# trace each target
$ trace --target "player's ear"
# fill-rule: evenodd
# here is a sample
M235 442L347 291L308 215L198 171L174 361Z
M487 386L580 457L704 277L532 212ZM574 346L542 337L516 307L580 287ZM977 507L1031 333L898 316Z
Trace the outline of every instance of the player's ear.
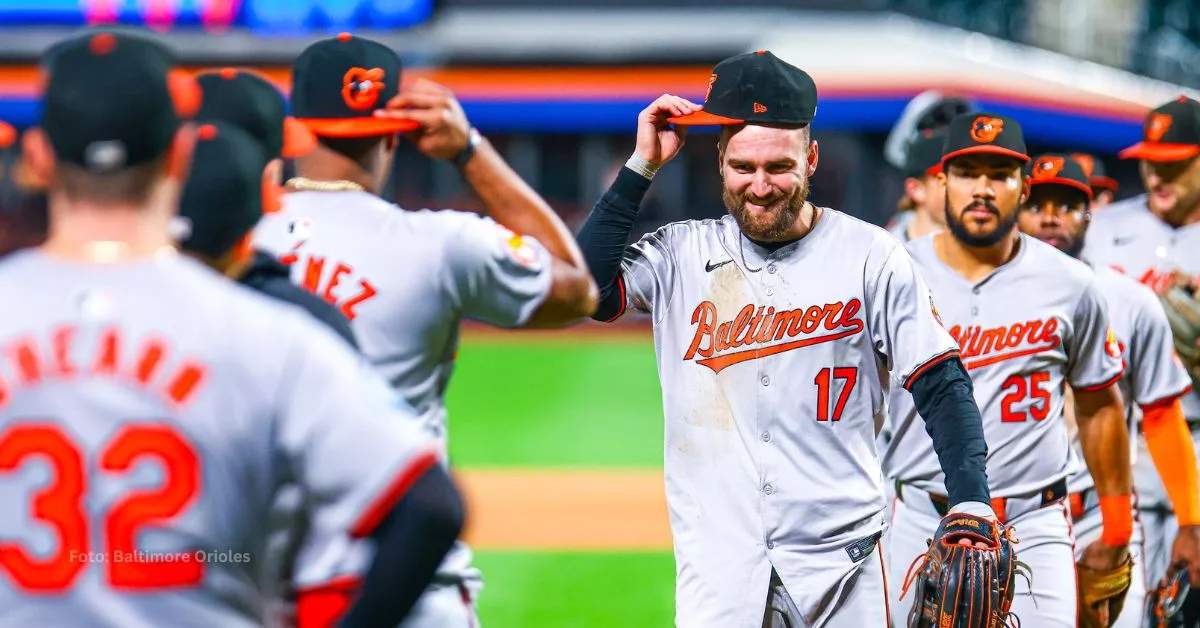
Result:
M806 170L808 176L812 176L817 169L819 158L818 142L814 139L812 139L809 144L807 158L807 166Z
M177 179L181 182L185 182L190 171L197 136L195 124L185 122L176 132L166 156L166 172L169 177Z
M22 137L22 157L30 177L45 189L53 179L56 159L52 145L43 130L39 127L32 127L26 131Z
M1029 197L1031 189L1031 179L1028 177L1021 177L1021 189L1019 205L1023 206Z
M921 205L926 202L925 187L920 179L909 177L904 180L905 193L916 205Z
M261 180L263 213L268 214L278 211L281 207L281 197L283 193L282 181L283 171L283 161L279 157L269 161L264 168Z

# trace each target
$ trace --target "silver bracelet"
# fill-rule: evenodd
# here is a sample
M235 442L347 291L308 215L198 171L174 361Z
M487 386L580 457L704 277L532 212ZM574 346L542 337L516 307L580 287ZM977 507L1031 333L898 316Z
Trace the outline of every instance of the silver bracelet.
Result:
M628 168L649 180L653 179L659 167L653 165L635 153L627 161L625 165Z

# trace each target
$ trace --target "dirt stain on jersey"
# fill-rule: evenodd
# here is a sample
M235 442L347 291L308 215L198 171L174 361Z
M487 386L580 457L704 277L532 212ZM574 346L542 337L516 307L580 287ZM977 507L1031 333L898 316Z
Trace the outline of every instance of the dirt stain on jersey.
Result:
M684 417L684 424L696 427L714 428L724 431L731 431L734 427L732 409L725 391L727 377L717 376L712 380L705 374L698 372L693 375L696 379L691 387L693 404L691 409ZM735 262L718 267L712 272L706 292L706 299L715 305L719 316L725 312L734 315L750 299L749 288L740 267Z

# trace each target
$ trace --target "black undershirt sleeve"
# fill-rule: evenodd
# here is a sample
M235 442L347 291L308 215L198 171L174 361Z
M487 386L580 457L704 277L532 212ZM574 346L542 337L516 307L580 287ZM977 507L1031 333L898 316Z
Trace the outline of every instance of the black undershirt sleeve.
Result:
M973 385L960 359L952 357L943 360L919 375L909 386L918 412L925 422L926 431L930 436L946 479L946 489L951 505L969 501L991 503L986 470L987 447L984 437L981 415L973 395Z
M591 318L602 321L611 320L621 312L622 296L617 284L623 256L637 217L641 203L650 185L651 181L626 167L622 167L610 188L596 204L576 234L576 238L593 277L600 290L599 306Z
M419 478L370 536L376 541L376 554L356 600L339 623L340 628L395 627L407 616L431 581L438 567L460 534L464 521L463 502L448 473L439 465L434 465Z

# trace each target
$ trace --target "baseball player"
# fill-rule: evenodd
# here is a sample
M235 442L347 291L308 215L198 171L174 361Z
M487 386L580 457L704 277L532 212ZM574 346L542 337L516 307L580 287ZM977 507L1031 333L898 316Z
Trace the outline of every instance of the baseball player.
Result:
M703 108L671 94L658 98L639 116L636 151L576 235L603 294L594 319L611 322L632 308L651 315L664 400L666 489L677 565L676 624L682 626L849 626L886 624L889 615L880 541L884 498L874 439L885 414L885 394L894 386L912 390L949 476L953 512L992 516L982 466L985 451L979 419L954 342L939 323L924 284L902 246L884 230L806 200L809 181L818 165L818 149L808 130L816 110L817 90L808 74L765 51L731 57L714 66ZM718 147L727 215L719 220L685 221L666 225L626 248L641 200L658 169L680 151L689 125L721 125Z
M1138 159L1146 193L1112 204L1094 216L1083 250L1083 257L1098 266L1105 265L1142 282L1161 294L1172 282L1173 273L1183 273L1193 278L1200 273L1200 232L1195 225L1200 212L1200 102L1182 96L1149 112L1145 120L1143 140L1119 153L1122 159ZM1135 482L1139 495L1138 506L1145 529L1146 577L1151 584L1162 578L1169 565L1183 560L1194 566L1200 553L1200 514L1173 510L1171 496L1155 470L1145 434L1139 437ZM1183 398L1183 410L1196 444L1200 415L1200 398L1193 392ZM1192 572L1192 582L1200 582L1200 574ZM1194 369L1195 363L1184 366Z
M886 228L903 243L916 239L943 228L945 224L944 209L944 197L939 186L937 174L941 172L941 154L945 136L944 130L934 131L923 131L909 146L905 169L905 194L899 204L901 212Z
M319 137L318 148L297 160L297 177L288 183L280 212L268 214L256 229L254 243L291 266L291 279L338 306L350 320L363 352L421 414L423 422L443 438L446 430L444 395L454 363L461 319L470 318L504 327L562 326L593 311L596 289L569 231L540 197L521 181L490 144L474 131L450 91L424 79L399 92L400 61L395 52L376 42L344 34L309 46L293 64L292 112ZM454 211L404 211L378 197L398 134L404 132L422 153L452 162L483 201L489 217ZM465 545L461 545L448 557L431 589L405 626L465 627L477 623L473 604L482 584Z
M1081 165L1092 189L1093 199L1090 204L1090 211L1094 212L1107 206L1113 202L1115 195L1119 188L1117 181L1107 175L1103 161L1094 155L1083 152L1074 152L1069 156Z
M29 169L25 166L18 141L20 133L8 123L0 122L0 257L19 249L39 244L45 239L48 220L43 182L33 180Z
M275 490L292 478L317 496L310 514L313 531L298 558L298 578L311 592L301 600L300 626L349 625L395 625L411 607L462 526L461 501L449 478L436 463L436 444L421 434L413 410L399 403L343 342L301 312L243 289L189 258L175 254L167 231L187 170L193 133L180 119L194 111L196 86L174 70L168 52L145 39L91 32L56 47L47 60L42 126L25 134L28 166L49 184L51 227L46 243L0 260L0 290L22 296L21 308L6 308L0 325L0 488L8 505L0 522L1 625L240 626L262 625L262 597L255 572L265 537L262 521ZM348 538L370 538L379 548L370 574L347 613L341 555ZM233 174L257 181L262 164Z
M283 158L295 158L313 150L317 141L304 125L285 115L284 97L265 79L253 72L228 68L197 74L196 79L202 94L202 104L195 118L201 123L216 123L201 127L199 151L208 153L209 159L197 157L183 195L177 227L182 250L197 257L220 272L253 289L302 307L357 349L357 342L346 317L332 304L292 283L289 277L289 270L270 254L253 250L251 243L252 231L264 213L277 210L281 191ZM263 159L265 164L260 182L243 190L240 181L228 177L222 163L226 150L234 144L245 145L247 140L254 145L244 155L229 159ZM218 128L229 129L222 137L218 137Z
M1191 389L1190 377L1175 358L1171 328L1153 291L1105 266L1093 267L1099 287L1105 298L1124 363L1124 375L1119 383L1130 433L1144 424L1152 457L1167 485L1178 489L1174 498L1191 502L1183 509L1195 512L1200 506L1200 491L1196 477L1197 462L1179 399ZM1088 173L1073 155L1047 154L1035 158L1028 168L1031 190L1020 214L1020 230L1049 244L1075 258L1080 257L1091 216L1089 206L1094 187ZM1101 536L1101 516L1093 480L1086 468L1078 467L1068 480L1077 558L1085 546ZM1135 567L1121 613L1112 625L1135 628L1141 625L1147 585L1145 581L1141 525L1136 518L1129 550ZM1073 445L1078 459L1083 453L1077 439Z
M947 229L906 245L941 310L942 320L957 341L982 415L988 449L987 468L994 510L1001 521L1014 526L1021 539L1021 559L1032 571L1032 591L1018 586L1013 612L1025 626L1072 626L1076 625L1075 564L1066 499L1070 455L1066 425L1062 419L1064 383L1074 388L1081 446L1093 476L1103 519L1102 539L1083 550L1082 563L1100 572L1125 565L1132 518L1129 442L1117 380L1123 372L1118 349L1110 333L1106 305L1089 268L1045 244L1015 231L1020 205L1028 196L1021 169L1028 160L1021 127L1012 118L978 111L952 120L943 150L943 173L939 176L946 199ZM890 396L892 439L883 458L886 473L897 483L897 496L890 534L890 581L903 582L909 562L925 551L926 543L949 507L941 473L908 391L895 389ZM896 600L895 617L906 617L912 599ZM1045 277L1054 277L1054 283L1039 291L1035 285Z

